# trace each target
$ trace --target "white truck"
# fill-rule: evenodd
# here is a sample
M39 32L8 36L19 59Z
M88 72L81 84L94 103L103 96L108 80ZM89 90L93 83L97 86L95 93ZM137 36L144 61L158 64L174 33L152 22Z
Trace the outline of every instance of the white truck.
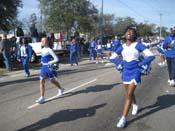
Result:
M41 42L38 42L32 43L32 41L31 37L25 37L29 43L29 45L31 45L33 51L32 54L31 62L36 62L41 55L41 51L42 47L41 46ZM57 42L54 42L53 45L53 49L54 51L57 55L67 53L68 52L67 49L62 47L61 43ZM20 42L23 37L17 37L16 43L17 43L18 46Z

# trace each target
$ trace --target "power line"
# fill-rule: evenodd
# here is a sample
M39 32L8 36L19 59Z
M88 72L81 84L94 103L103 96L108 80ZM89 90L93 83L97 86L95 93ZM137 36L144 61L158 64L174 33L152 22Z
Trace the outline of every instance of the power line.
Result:
M122 1L120 0L118 0L120 3L127 7L136 14L144 18L144 20L148 20L148 18L139 13L135 10Z

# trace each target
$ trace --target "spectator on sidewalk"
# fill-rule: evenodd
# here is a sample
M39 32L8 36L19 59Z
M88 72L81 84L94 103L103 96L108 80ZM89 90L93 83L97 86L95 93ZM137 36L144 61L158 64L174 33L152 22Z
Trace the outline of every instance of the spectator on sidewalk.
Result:
M95 48L97 44L96 43L95 38L91 38L89 46L89 53L90 57L89 55L90 59L91 60L95 60L96 56L96 53Z
M11 71L12 69L12 62L11 58L12 50L12 46L11 42L7 39L7 35L5 34L3 34L2 40L0 42L0 51L3 55L4 61L6 68L7 71Z
M102 45L100 40L98 40L97 43L96 49L95 47L97 53L96 60L96 64L100 63L99 62L99 58L101 57L101 63L105 62L103 60L103 52Z
M78 43L77 43L75 38L73 38L70 44L70 64L72 67L74 63L74 61L77 66L78 64Z
M32 56L32 48L28 43L25 37L21 39L20 44L18 51L18 61L22 63L25 75L25 77L29 77L30 75L29 69L28 65L30 60Z
M49 46L49 42L47 37L43 37L41 40L42 48L43 46L42 50L41 63L42 65L40 73L40 96L36 101L36 103L40 103L41 104L45 102L44 93L45 95L45 82L46 78L49 78L52 84L53 84L58 88L58 92L57 96L58 96L62 95L64 90L60 85L60 84L57 79L57 72L59 59L54 52Z

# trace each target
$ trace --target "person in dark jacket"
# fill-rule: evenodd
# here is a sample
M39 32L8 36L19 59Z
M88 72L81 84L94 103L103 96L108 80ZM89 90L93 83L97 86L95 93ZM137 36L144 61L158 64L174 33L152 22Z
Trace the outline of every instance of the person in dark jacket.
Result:
M6 68L7 71L11 71L12 69L12 63L11 56L12 50L12 46L11 42L7 39L7 35L5 34L3 34L3 37L0 43L0 51L3 55L4 61Z

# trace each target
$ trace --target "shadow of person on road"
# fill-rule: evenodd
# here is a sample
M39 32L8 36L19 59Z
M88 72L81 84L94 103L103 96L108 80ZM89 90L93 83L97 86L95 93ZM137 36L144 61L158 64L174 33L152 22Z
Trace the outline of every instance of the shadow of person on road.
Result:
M107 104L105 103L97 105L95 105L87 108L73 109L62 110L53 114L47 118L40 120L39 121L35 123L25 127L17 130L18 131L25 131L23 130L31 131L43 129L47 127L51 126L55 124L57 124L61 122L66 122L75 120L80 119L86 117L91 117L95 115L96 114L96 110L100 108L102 108Z
M75 92L70 93L71 95L75 95L83 93L99 92L111 90L112 89L116 86L122 83L114 83L116 84L106 85L98 85L87 87L86 89L77 91Z
M73 92L66 93L62 95L57 97L53 97L53 98L44 102L45 103L50 102L54 100L63 98L68 97L69 97L83 93L99 92L110 90L116 86L122 83L114 83L116 84L108 85L98 85L87 87L86 89Z
M128 120L128 125L133 122L141 119L154 113L170 107L174 105L175 105L175 100L174 102L175 98L175 95L173 94L166 94L168 95L164 95L157 97L157 100L155 104L144 107L139 110L139 114L140 113L145 110L148 109L149 109L149 111L144 113L145 114L142 114L133 119L129 121Z
M18 83L25 83L30 82L39 81L39 77L37 76L32 75L34 76L26 78L17 79L19 80L5 81L0 83L0 87L7 86L8 85L12 85Z

